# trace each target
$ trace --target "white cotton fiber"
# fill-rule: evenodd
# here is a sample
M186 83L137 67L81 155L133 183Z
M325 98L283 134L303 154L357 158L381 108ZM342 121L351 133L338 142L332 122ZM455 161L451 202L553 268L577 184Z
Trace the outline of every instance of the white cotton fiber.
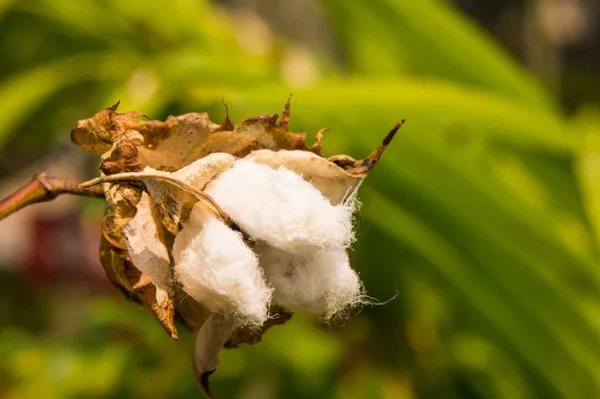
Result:
M353 201L334 206L314 187L299 175L282 167L275 169L242 159L236 161L233 167L223 172L208 184L205 190L240 227L254 239L265 241L273 246L290 252L301 253L308 247L318 247L328 249L348 247L354 239L352 225Z
M256 256L245 244L240 234L232 230L204 208L204 204L198 203L192 209L189 220L183 224L183 228L176 237L172 251L175 265L175 276L185 292L212 311L221 312L235 319L237 323L259 326L267 319L272 290L265 281Z
M259 257L260 263L265 272L266 277L274 288L273 295L273 303L292 311L308 311L322 316L325 320L330 321L344 317L348 311L365 302L364 288L356 272L351 268L347 253L344 249L325 250L316 249L301 255L293 254L262 244L257 244L254 249Z

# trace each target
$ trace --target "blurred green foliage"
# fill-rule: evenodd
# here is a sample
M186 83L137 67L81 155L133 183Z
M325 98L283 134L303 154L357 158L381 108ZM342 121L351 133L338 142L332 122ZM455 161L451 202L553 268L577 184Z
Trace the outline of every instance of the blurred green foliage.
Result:
M319 3L340 48L340 58L275 35L266 40L245 17L202 0L152 1L29 0L0 2L0 145L2 170L11 170L39 155L57 136L64 138L74 123L121 99L122 111L137 110L156 118L193 111L208 111L217 122L225 115L220 99L225 98L234 121L256 114L279 112L289 93L294 92L291 130L313 132L324 126L333 128L324 141L327 154L347 153L360 158L376 145L399 118L409 121L362 188L358 241L352 256L371 296L391 302L368 308L342 328L322 326L302 315L268 333L259 345L224 352L221 369L214 376L214 392L221 397L254 398L600 398L600 120L598 109L588 104L573 116L564 115L556 99L478 27L442 0L353 2L325 0ZM189 333L178 342L170 341L150 315L121 299L98 298L82 303L73 329L58 335L8 320L0 331L0 395L9 398L180 398L196 396L189 359ZM64 306L56 297L48 308Z

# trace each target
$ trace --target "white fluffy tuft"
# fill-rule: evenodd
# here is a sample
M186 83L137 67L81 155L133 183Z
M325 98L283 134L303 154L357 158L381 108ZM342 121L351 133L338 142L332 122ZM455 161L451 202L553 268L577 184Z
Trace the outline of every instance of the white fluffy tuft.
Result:
M206 186L205 192L211 196L236 223L254 239L265 241L271 245L289 252L302 253L309 247L317 247L328 249L348 247L354 240L352 225L353 201L334 206L312 185L299 175L284 168L274 169L264 165L257 164L249 160L242 159L236 161L233 167L220 174Z
M347 253L344 249L325 250L317 249L301 255L293 254L262 244L256 244L255 251L259 256L260 262L269 281L275 289L273 293L273 303L295 312L300 311L308 311L320 315L327 321L332 321L346 316L349 311L364 303L366 298L363 286L356 272L351 268Z
M234 318L241 325L246 324L260 326L268 317L268 308L273 290L266 284L256 256L245 244L240 234L233 231L204 208L201 203L197 203L192 209L189 220L183 224L183 228L176 237L172 251L175 264L175 276L185 292L212 311L226 314Z

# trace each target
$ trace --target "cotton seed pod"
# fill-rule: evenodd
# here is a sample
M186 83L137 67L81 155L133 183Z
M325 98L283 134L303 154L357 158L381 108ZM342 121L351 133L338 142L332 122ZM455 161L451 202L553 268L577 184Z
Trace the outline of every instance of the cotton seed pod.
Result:
M196 332L194 363L199 386L209 397L208 377L216 368L220 348L257 343L266 329L289 320L292 311L310 311L330 320L347 314L347 310L361 303L364 296L362 284L350 266L346 251L353 240L352 222L357 188L378 160L402 123L396 125L376 150L365 159L357 160L343 154L325 159L322 152L322 131L318 132L316 143L310 147L306 144L306 134L288 133L289 100L282 117L263 115L234 124L228 118L220 125L210 121L206 113L194 113L168 118L165 122L139 119L140 113L116 113L118 104L78 123L72 134L72 140L86 150L101 157L100 177L85 183L84 188L101 183L107 201L100 258L110 281L122 290L129 299L147 306L170 335L177 339L176 317Z

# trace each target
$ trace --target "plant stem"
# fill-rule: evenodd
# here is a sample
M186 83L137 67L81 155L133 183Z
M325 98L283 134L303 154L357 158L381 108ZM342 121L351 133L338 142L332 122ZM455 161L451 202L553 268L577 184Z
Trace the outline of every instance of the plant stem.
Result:
M51 201L61 194L71 194L92 197L104 198L104 192L100 186L87 188L79 187L80 182L75 180L52 177L46 175L42 173L34 176L30 182L0 202L0 220L1 220L21 209L32 204Z

